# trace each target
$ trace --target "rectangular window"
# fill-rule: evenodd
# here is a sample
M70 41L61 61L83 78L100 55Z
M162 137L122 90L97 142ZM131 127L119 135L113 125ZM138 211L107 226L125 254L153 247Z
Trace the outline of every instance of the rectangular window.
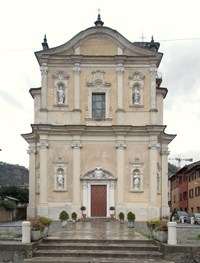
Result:
M194 195L193 190L194 189L190 189L189 192L189 197L192 198L193 198Z
M92 118L105 118L105 93L93 93L92 96Z
M183 194L183 200L187 200L187 196L188 198L187 194L186 190Z

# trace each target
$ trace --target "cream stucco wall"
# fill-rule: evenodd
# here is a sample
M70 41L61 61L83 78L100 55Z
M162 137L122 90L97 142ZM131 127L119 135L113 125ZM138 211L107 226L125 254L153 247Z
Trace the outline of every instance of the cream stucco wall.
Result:
M80 207L83 203L87 208L88 216L91 216L91 185L105 185L107 190L107 204L106 216L109 217L109 205L115 205L117 215L121 210L125 213L131 210L136 214L136 220L143 220L159 218L161 211L168 211L166 207L167 192L162 192L163 186L157 187L162 181L162 166L166 167L168 151L167 146L174 137L164 133L163 116L163 94L162 89L156 91L156 71L162 56L157 52L138 47L127 40L121 35L111 29L102 27L98 28L93 27L81 32L70 41L61 46L54 49L47 49L36 53L40 66L42 83L41 88L31 90L31 94L34 100L34 122L32 133L23 135L29 144L30 162L30 176L35 188L31 186L28 215L42 214L57 220L61 209L65 209L70 213L75 211L80 215ZM91 95L95 92L106 93L106 119L94 119L91 115ZM136 85L139 89L140 96L138 102L134 104L132 96ZM65 100L60 102L58 96L58 88L60 84L64 90ZM135 174L139 173L140 179L138 189L133 183ZM61 187L57 181L58 171L64 178Z

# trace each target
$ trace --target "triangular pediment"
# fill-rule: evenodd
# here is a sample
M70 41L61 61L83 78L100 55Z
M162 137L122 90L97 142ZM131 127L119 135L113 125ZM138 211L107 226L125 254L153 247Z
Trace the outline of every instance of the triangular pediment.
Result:
M81 180L99 180L97 181L106 180L112 180L116 181L117 179L116 177L109 172L103 169L99 166L98 166L94 169L89 171L83 175L81 175Z

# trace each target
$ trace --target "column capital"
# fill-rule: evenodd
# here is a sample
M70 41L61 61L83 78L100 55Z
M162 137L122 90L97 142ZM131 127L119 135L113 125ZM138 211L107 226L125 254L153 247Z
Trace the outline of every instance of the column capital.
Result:
M155 68L151 68L150 71L151 75L155 77L157 76L157 69Z
M161 151L161 155L169 155L170 153L171 152L167 149L162 149Z
M115 189L116 184L114 180L113 180L109 182L109 185L110 189Z
M41 65L40 70L42 75L46 75L48 72L48 67L46 63L45 63Z
M27 154L32 155L36 154L38 152L34 149L29 148L27 151Z
M49 147L48 143L44 142L41 142L37 143L37 146L41 149L45 149Z
M76 66L73 67L73 70L74 74L80 74L81 70L81 67L76 65Z
M124 73L124 67L123 66L119 66L116 68L116 72L119 74L122 73L120 74Z
M82 146L80 142L73 142L71 145L72 149L75 149L73 148L78 149L82 148Z
M119 149L125 149L126 148L126 144L125 143L117 142L116 144L116 148Z
M149 143L149 149L155 150L159 148L160 148L160 144L158 143Z

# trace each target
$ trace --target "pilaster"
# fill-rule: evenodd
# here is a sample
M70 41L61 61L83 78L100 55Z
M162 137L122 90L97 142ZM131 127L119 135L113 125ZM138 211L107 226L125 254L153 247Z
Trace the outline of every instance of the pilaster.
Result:
M46 63L43 63L40 68L41 74L41 90L42 94L41 103L41 109L43 110L47 109L47 78L48 68Z
M124 140L120 139L121 140L117 140L116 146L117 152L117 175L118 181L117 185L118 191L117 189L118 199L118 206L122 206L124 203L124 151L126 147Z
M30 187L29 188L29 203L28 208L27 215L31 217L35 217L36 215L36 202L35 198L36 188L36 177L35 173L36 157L36 148L34 143L29 145L29 150L28 148L27 152L29 155L29 186L32 186Z
M154 67L153 66L150 70L151 76L151 92L150 97L151 101L150 118L150 124L155 125L153 124L157 124L157 113L156 96L156 83L157 69Z
M149 202L150 206L155 206L157 202L156 203L157 195L157 150L159 147L159 143L158 145L157 140L153 139L155 140L150 141L149 148L149 162L150 166L149 171L149 186L150 184L149 191L150 191Z
M161 152L162 164L161 179L162 177L161 183L162 181L161 188L161 195L162 193L161 200L161 216L168 216L169 214L168 196L168 156L170 152L169 153L168 148L167 146L163 148L162 148Z
M73 205L77 205L80 204L80 150L82 146L80 142L80 136L74 136L74 138L73 142L71 146L73 150Z
M123 125L124 123L124 117L123 100L123 79L124 67L122 65L118 65L116 69L117 75L117 124L119 125Z
M80 110L80 77L81 69L79 65L80 64L75 64L73 68L75 82L74 93L74 109L76 110Z
M37 145L40 150L40 194L39 199L38 214L42 216L47 216L48 212L47 196L48 184L47 177L48 173L47 169L48 165L48 144L46 140L41 140Z

